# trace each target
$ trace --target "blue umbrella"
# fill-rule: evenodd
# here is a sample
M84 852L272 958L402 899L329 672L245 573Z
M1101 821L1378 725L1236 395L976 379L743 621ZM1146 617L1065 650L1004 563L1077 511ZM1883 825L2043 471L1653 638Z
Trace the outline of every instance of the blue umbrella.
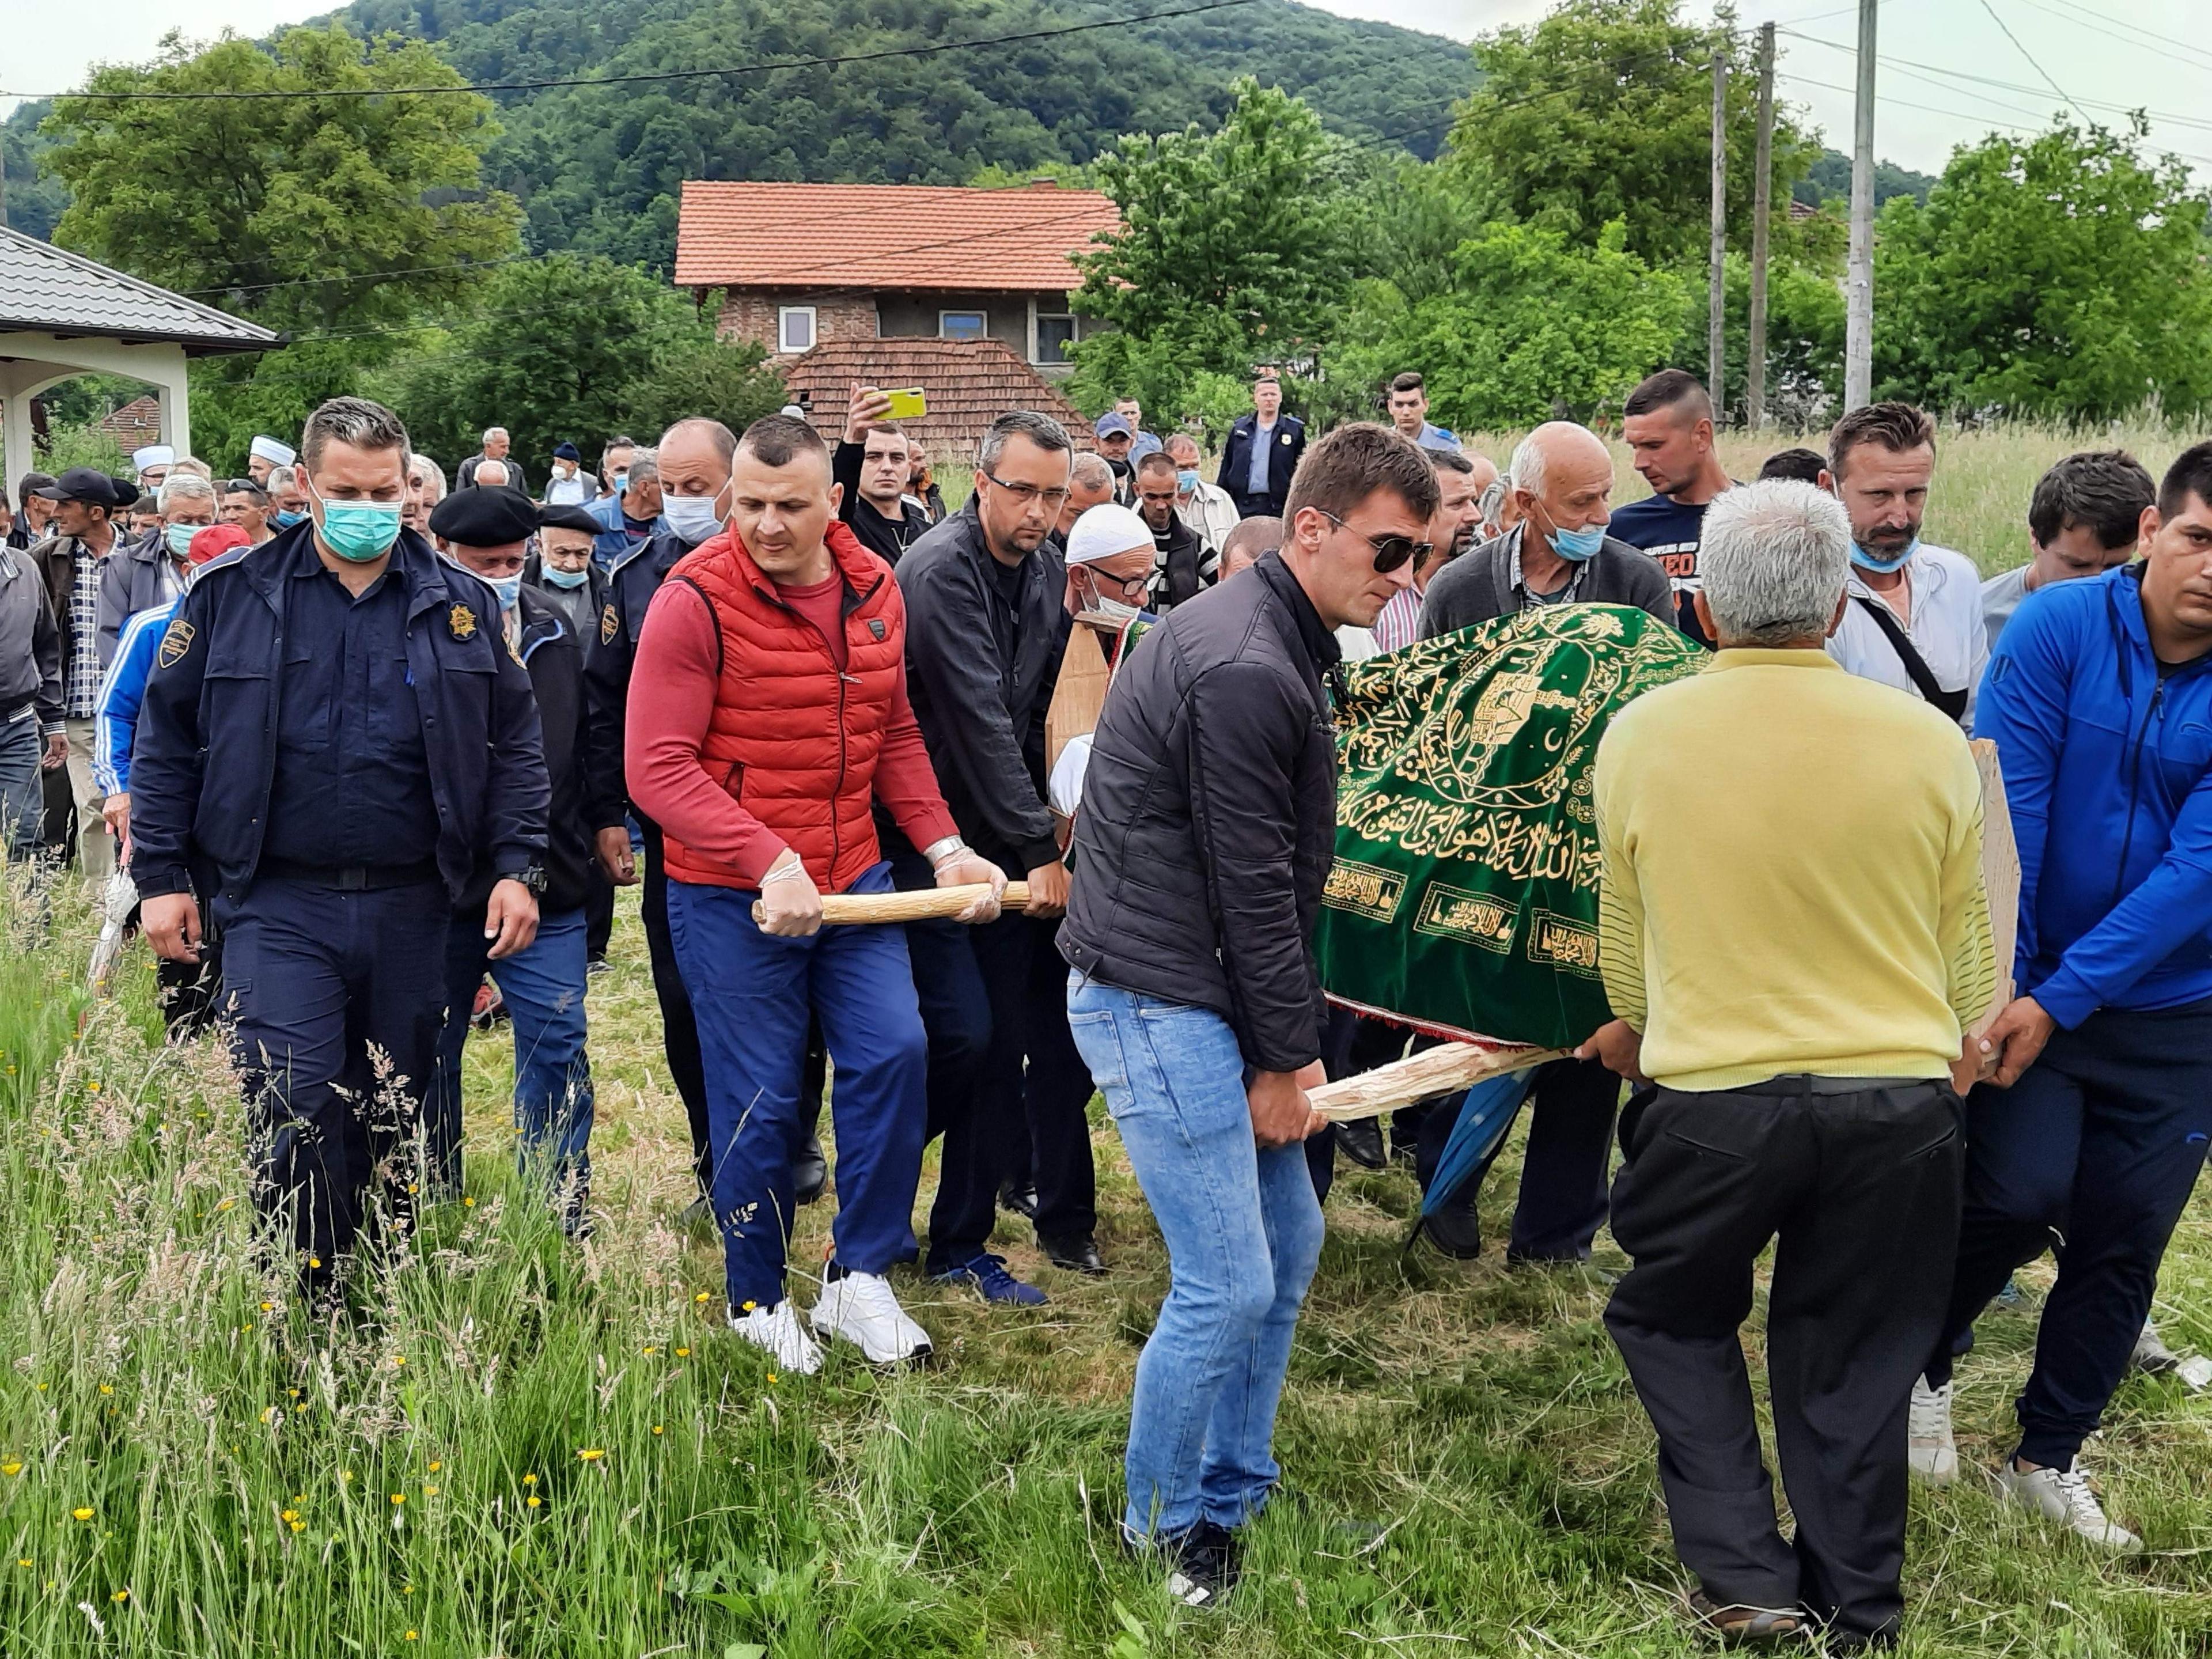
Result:
M1420 1212L1423 1220L1453 1200L1465 1182L1485 1164L1504 1137L1532 1087L1538 1067L1530 1066L1491 1078L1471 1086L1464 1094L1455 1122L1424 1197Z

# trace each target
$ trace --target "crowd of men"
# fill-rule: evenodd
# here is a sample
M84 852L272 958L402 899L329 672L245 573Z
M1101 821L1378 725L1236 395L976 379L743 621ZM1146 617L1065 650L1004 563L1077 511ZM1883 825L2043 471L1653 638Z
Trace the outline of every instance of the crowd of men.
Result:
M571 1234L591 1226L586 996L622 886L636 884L670 1079L686 1107L698 1201L724 1244L730 1328L800 1376L836 1340L882 1364L930 1351L891 1284L902 1263L1010 1309L1048 1301L992 1248L1003 1211L1026 1219L1054 1269L1101 1274L1088 1102L1101 1091L1170 1254L1173 1284L1137 1369L1123 1531L1200 1604L1234 1584L1243 1531L1279 1485L1271 1432L1337 1155L1434 1177L1458 1097L1332 1128L1306 1091L1406 1052L1406 1031L1328 1006L1310 944L1335 830L1330 687L1339 665L1543 605L1633 606L1715 653L1707 672L1645 696L1613 725L1596 764L1609 1024L1537 1075L1508 1262L1580 1262L1607 1220L1632 1261L1606 1316L1659 1434L1661 1476L1700 1619L1724 1638L1887 1644L1899 1628L1906 1474L1955 1479L1951 1368L2014 1271L2058 1240L2058 1271L1999 1489L2094 1545L2129 1549L2076 1461L2130 1363L2172 1364L2148 1320L2159 1265L2212 1130L2212 447L2188 449L2159 483L2124 453L2069 455L2035 488L2030 563L1992 579L1920 534L1938 462L1935 423L1906 404L1870 404L1739 484L1720 463L1706 389L1673 369L1635 388L1620 425L1650 498L1616 508L1613 452L1585 426L1546 422L1498 465L1433 422L1419 374L1392 380L1378 421L1309 437L1263 370L1207 481L1192 434L1152 435L1133 399L1097 418L1086 451L1050 416L1009 411L979 441L968 499L950 514L884 392L856 385L833 443L793 409L735 433L708 415L603 444L596 477L560 442L537 495L501 428L447 476L379 404L333 398L291 444L257 437L242 478L153 446L128 477L30 475L0 565L0 823L13 857L50 858L58 816L89 880L124 866L176 1026L229 1032L256 1147L258 1202L309 1296L342 1295L357 1245L462 1188L460 1057L490 979L514 1030L517 1156ZM1971 730L1996 742L2023 869L2017 966L1993 961ZM1796 1539L1778 1533L1739 1341L1758 1253L1778 1237L1768 1338L1777 1439ZM1046 720L1079 617L1097 625L1115 672L1096 733L1048 769ZM803 1317L785 1255L793 1214L831 1179L816 1127L826 1091L837 1133L833 1252ZM957 913L892 926L823 926L824 897L958 888ZM1480 1172L1423 1224L1444 1255L1478 1255ZM913 1225L924 1147L943 1139L925 1246Z

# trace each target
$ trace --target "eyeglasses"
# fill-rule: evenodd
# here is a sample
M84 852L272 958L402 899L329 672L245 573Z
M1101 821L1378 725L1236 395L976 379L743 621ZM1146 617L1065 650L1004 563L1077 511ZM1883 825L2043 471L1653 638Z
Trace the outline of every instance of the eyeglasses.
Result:
M1065 504L1071 494L1067 488L1043 489L1024 483L1009 483L987 472L979 474L999 489L1006 492L1025 508L1030 504L1039 502L1055 510Z
M1116 577L1094 565L1083 565L1077 568L1089 570L1096 588L1117 587L1124 599L1141 598L1148 592L1152 578L1150 572L1130 577Z
M1374 553L1373 568L1377 574L1389 574L1413 560L1425 559L1433 551L1434 544L1428 541L1416 541L1404 536L1391 535L1377 538L1356 531L1328 510L1315 507L1316 511L1339 527L1368 543Z

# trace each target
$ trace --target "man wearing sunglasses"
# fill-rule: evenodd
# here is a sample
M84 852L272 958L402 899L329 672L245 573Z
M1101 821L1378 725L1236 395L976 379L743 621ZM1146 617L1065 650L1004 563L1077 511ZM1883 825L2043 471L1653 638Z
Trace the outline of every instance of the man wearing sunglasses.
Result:
M1301 1144L1325 1123L1310 1103L1328 1015L1310 945L1336 834L1335 757L1328 684L1339 661L1334 629L1371 627L1387 600L1407 585L1439 499L1435 473L1417 447L1386 427L1358 423L1334 430L1309 450L1289 492L1282 547L1177 609L1132 652L1114 681L1095 732L1074 837L1079 880L1062 939L1069 1018L1077 1046L1098 1082L1170 1254L1171 1288L1139 1363L1127 1449L1124 1540L1161 1552L1172 1593L1193 1606L1214 1601L1235 1583L1243 1528L1267 1503L1280 1476L1270 1444L1297 1319L1321 1249L1323 1219Z
M1653 557L1609 536L1613 454L1595 434L1573 422L1554 422L1539 427L1516 449L1508 471L1518 520L1512 529L1447 564L1429 585L1419 622L1424 640L1547 604L1586 603L1633 605L1674 626L1677 616L1669 577ZM1571 1262L1584 1259L1607 1212L1607 1176L1620 1081L1596 1060L1562 1060L1540 1070L1532 1095L1532 1126L1506 1255L1510 1264ZM1446 1255L1471 1260L1481 1250L1475 1209L1479 1177L1424 1224L1423 1236ZM1425 1115L1416 1156L1416 1174L1426 1185L1457 1116L1455 1096Z
M979 446L973 495L963 507L911 544L896 568L907 611L908 689L947 804L966 842L1003 870L1026 872L1030 896L1026 910L975 929L915 923L908 933L930 1036L930 1132L946 1135L925 1266L934 1277L973 1289L994 1304L1035 1305L1047 1299L988 1251L1002 1183L1028 1173L1013 1164L1025 1117L1023 1066L1031 967L1037 951L1049 951L1068 885L1047 800L1042 729L1066 639L1065 566L1048 538L1068 495L1073 445L1060 423L1044 414L1016 410L995 420ZM1078 1158L1088 1174L1089 1139L1079 1113L1030 1126L1039 1169ZM1062 1216L1042 1193L1038 1226L1061 1258L1083 1267L1092 1227L1086 1200ZM929 870L895 840L887 841L898 886L929 886Z

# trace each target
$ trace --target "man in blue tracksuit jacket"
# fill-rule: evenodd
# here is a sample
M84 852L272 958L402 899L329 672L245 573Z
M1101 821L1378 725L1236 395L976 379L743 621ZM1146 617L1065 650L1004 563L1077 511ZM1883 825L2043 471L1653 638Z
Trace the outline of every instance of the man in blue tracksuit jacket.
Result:
M2075 1463L2122 1377L2150 1304L2163 1251L2191 1191L2212 1133L2212 442L2184 452L2142 520L2142 562L2094 578L2049 585L2027 598L2002 635L1982 685L1976 732L1996 741L2022 869L2014 1000L1984 1038L1995 1076L1968 1098L1966 1205L1949 1316L1915 1402L1913 1466L1937 1481L1956 1473L1948 1423L1950 1358L1978 1315L2016 1268L2057 1243L2058 1277L2043 1310L2035 1363L2017 1407L2022 1437L1996 1477L2007 1495L2095 1544L2125 1550L2139 1540L2106 1517Z

